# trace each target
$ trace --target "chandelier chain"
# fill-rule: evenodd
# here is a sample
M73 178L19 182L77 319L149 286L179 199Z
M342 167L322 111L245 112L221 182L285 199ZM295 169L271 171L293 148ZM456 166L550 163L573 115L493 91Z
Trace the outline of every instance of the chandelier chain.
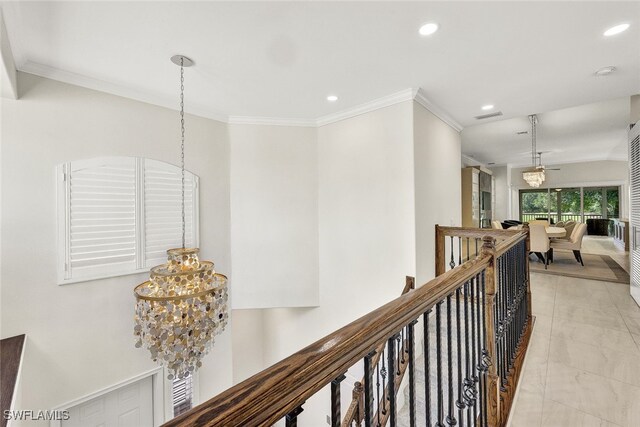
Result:
M180 63L180 100L181 132L181 208L182 230L182 248L185 248L185 234L186 236L185 228L185 179L184 144L185 140L184 109L184 58L181 58Z

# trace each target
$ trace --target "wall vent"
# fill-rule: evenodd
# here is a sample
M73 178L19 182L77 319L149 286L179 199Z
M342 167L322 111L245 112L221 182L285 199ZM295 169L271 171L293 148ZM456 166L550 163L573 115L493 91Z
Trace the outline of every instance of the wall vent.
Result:
M495 112L483 115L475 116L475 119L480 120L494 117L501 116L504 114L500 111L497 112Z

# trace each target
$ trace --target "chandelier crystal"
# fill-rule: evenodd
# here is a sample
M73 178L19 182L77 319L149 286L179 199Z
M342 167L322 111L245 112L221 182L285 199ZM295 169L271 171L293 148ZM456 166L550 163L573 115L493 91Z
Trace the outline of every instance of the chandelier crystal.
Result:
M537 165L536 148L536 136L537 115L530 115L529 118L531 123L532 153L532 169L523 172L522 175L523 178L527 183L530 187L536 188L540 187L545 180L545 170L543 165Z
M167 250L168 260L166 264L151 268L149 280L137 286L134 290L136 300L134 334L137 348L144 347L149 351L154 362L166 366L169 380L186 378L202 365L202 359L210 350L214 343L214 337L224 330L228 322L228 304L227 277L214 271L214 262L199 260L199 248L185 248L184 153L184 67L192 65L192 61L184 56L176 55L170 59L181 68L181 91L180 95L182 198L182 247Z

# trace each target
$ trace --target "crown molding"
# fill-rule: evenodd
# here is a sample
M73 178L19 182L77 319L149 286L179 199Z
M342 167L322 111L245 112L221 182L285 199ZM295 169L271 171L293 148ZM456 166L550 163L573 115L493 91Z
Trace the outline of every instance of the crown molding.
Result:
M461 153L461 159L463 162L464 163L468 165L470 164L474 166L480 166L485 167L485 165L481 162L463 153L462 155Z
M139 90L129 87L112 83L106 81L59 69L30 61L26 61L19 69L19 71L35 75L53 80L98 91L163 107L176 111L176 99L156 95L149 92ZM228 122L228 116L204 107L191 104L186 113L223 122Z
M372 111L390 106L413 99L414 95L414 89L406 89L387 96L382 97L366 103L361 104L351 108L327 115L321 117L316 120L316 125L319 127L367 113Z
M250 125L286 126L299 127L317 127L317 121L312 119L299 119L277 118L263 117L241 116L229 116L227 121L229 124Z
M190 114L231 124L306 127L319 127L323 126L407 101L414 100L458 132L463 128L443 110L427 99L422 89L415 89L409 88L344 110L314 119L296 118L284 118L249 116L229 116L205 107L191 104L186 112ZM97 79L30 61L26 61L23 65L19 67L19 71L78 86L175 110L176 104L174 99Z
M445 111L441 108L436 105L426 97L426 94L422 88L418 88L414 93L414 100L441 120L454 129L458 132L462 132L463 126L454 119Z

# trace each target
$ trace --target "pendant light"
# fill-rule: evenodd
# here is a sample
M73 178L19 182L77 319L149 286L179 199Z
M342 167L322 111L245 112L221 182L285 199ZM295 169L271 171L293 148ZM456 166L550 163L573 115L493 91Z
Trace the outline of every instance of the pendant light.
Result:
M532 152L532 168L529 170L522 173L523 179L527 182L530 187L537 188L544 182L545 178L545 171L544 166L537 164L536 149L536 136L537 115L530 115L529 119L531 123Z
M186 378L203 364L201 360L212 348L215 336L224 330L228 321L228 297L226 276L215 272L213 262L198 260L199 248L185 248L185 183L184 150L185 133L184 118L184 68L193 65L193 61L181 54L171 57L172 62L180 66L181 179L182 185L182 247L167 250L168 260L166 264L151 268L149 280L137 286L134 290L136 301L134 334L137 348L144 347L149 351L152 359L167 368L169 380Z

